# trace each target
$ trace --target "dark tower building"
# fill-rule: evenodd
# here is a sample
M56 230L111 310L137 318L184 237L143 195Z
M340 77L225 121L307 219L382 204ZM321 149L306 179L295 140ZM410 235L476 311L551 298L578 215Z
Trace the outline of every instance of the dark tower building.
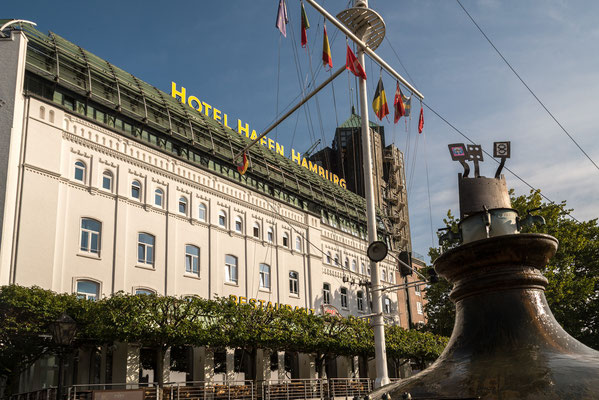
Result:
M393 145L385 146L385 140L384 127L370 121L372 140L374 191L376 205L379 211L380 223L384 224L389 235L392 247L397 250L407 250L411 249L404 164L403 153ZM361 117L352 109L351 116L336 129L332 145L314 154L310 159L335 173L346 180L347 189L363 197L365 192L364 187L361 130Z

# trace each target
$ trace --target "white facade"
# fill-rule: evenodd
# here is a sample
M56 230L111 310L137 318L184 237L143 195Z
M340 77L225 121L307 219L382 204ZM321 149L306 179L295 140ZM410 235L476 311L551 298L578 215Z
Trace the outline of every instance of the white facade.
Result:
M132 294L141 289L164 295L198 295L205 298L228 296L316 309L322 305L324 284L330 284L330 302L344 315L359 315L357 301L358 281L367 280L366 241L324 224L316 217L166 155L34 98L28 98L24 139L25 154L21 162L20 208L16 216L18 230L12 264L2 263L3 276L10 276L8 283L47 288L59 292L77 292L77 282L81 280L97 282L101 297L120 291ZM81 224L85 218L97 221L102 228L90 230ZM393 277L394 265L382 262L384 276ZM194 254L186 255L187 245L199 250L196 273ZM152 236L154 244L139 243L140 233ZM342 288L347 289L347 299L342 306ZM93 232L98 238L99 244L91 246ZM227 255L237 262L227 264ZM293 271L294 282L290 288L290 275ZM226 273L229 268L236 269L236 273ZM395 294L390 294L392 303L396 302ZM105 177L111 180L104 189ZM140 259L140 244L144 249Z
M10 40L0 39L0 53L15 55L0 59L0 67L13 69L0 83L2 96L14 96L14 107L0 108L2 141L8 143L2 154L2 205L0 261L0 285L38 286L58 292L75 293L91 299L120 292L181 296L195 295L210 299L234 296L241 302L255 302L265 306L270 303L310 309L319 314L324 300L336 307L342 315L364 316L370 313L364 282L370 279L365 240L322 222L319 216L297 208L138 142L65 110L54 103L23 95L24 87L26 38L22 33L12 32ZM138 368L139 350L135 345L119 344L114 352L113 381L135 381ZM204 349L194 349L199 358L193 362L205 367L194 369L194 378L213 379L214 371L210 372L213 355ZM395 263L389 258L378 265L389 284L395 283ZM303 377L313 376L314 364L307 355L301 355L299 362ZM387 291L389 319L397 321L397 295ZM342 369L351 370L352 360L341 360ZM262 377L272 379L264 368Z

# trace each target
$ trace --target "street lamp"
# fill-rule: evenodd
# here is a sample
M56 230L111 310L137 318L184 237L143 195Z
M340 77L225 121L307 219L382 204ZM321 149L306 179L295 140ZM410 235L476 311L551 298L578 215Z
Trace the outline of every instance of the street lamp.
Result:
M66 349L71 345L76 333L76 323L70 316L63 312L58 319L50 324L49 328L52 335L52 339L55 344L59 346L58 356L59 360L58 382L57 393L57 400L62 400L63 382L63 374L64 354Z

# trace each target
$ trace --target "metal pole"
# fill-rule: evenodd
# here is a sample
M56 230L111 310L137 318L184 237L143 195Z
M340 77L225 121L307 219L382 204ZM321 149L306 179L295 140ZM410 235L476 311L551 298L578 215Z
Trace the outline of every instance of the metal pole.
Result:
M367 47L365 43L333 16L326 11L326 10L313 0L305 0L346 35L354 42L376 62L383 68L386 70L403 84L415 95L422 100L424 96L408 82L389 65L379 56L374 51ZM364 67L363 59L360 61Z
M367 216L367 227L369 244L377 240L377 229L373 183L372 148L369 121L366 80L360 78L359 83L362 130L362 140L363 172L366 202ZM378 289L380 285L379 271L376 262L370 261L371 273L372 297L374 316L372 320L374 335L376 370L376 376L375 387L378 388L389 383L387 364L384 325L384 321L382 313L382 306L381 293ZM365 60L364 49L358 50L358 58L361 65L365 67Z
M63 382L62 384L63 374L63 349L60 349L60 352L58 357L59 361L58 378L57 396L57 400L62 400Z
M315 89L311 92L302 100L281 117L271 125L253 141L247 145L233 157L233 161L235 161L246 151L251 147L260 141L261 137L262 138L276 127L298 109L332 81L338 76L345 70L345 66L340 68L336 71L326 80L322 83Z

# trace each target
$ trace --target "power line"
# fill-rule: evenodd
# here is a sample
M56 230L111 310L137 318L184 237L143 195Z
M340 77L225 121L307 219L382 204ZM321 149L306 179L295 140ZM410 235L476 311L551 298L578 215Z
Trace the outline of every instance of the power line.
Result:
M599 170L599 167L584 150L570 134L551 112L521 77L489 38L467 10L465 8L460 1L461 0L456 0L459 5L485 38L502 59L510 69L549 115L561 129L588 159L595 167L595 168Z
M534 187L518 175L513 171L507 167L502 168L509 172L518 179L531 189L535 191L538 191L541 196L551 204L555 205L561 209L564 213L575 221L579 223L581 222L573 216L559 204L555 202L542 193L540 190ZM429 105L423 101L422 104L426 107L455 131L471 143L475 145L475 142L447 120ZM485 154L499 164L499 162L489 153L483 149L482 150Z

